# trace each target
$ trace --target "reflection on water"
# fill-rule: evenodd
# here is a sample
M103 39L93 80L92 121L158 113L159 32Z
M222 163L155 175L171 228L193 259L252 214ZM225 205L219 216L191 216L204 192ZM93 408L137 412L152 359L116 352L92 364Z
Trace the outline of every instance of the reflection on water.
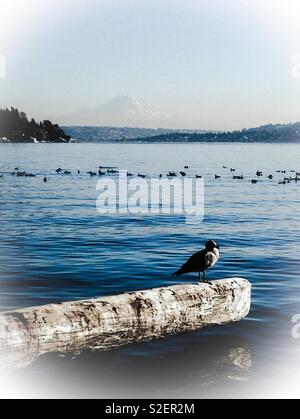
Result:
M34 365L15 373L15 377L19 382L25 376L31 381L37 381L41 383L40 392L59 396L110 397L207 397L222 393L224 386L233 389L240 383L246 384L250 378L251 362L251 351L245 342L239 338L230 336L223 337L213 336L205 342L199 343L196 336L192 334L190 343L184 342L188 335L168 338L166 340L137 345L109 352L89 352L76 356L75 354L66 356L52 354L38 360Z
M199 249L209 237L221 243L221 260L209 275L209 279L236 276L248 278L253 283L253 303L250 316L232 329L227 327L160 341L105 354L87 354L75 359L53 357L44 364L42 359L25 371L32 376L46 374L55 381L61 371L72 382L72 375L85 377L88 389L88 372L100 389L101 376L105 377L107 388L100 391L130 393L127 376L131 376L136 389L145 395L148 383L150 392L159 394L159 390L173 394L195 395L194 388L210 395L210 383L221 382L237 386L252 382L258 371L265 371L264 366L270 362L274 368L284 364L287 347L291 346L291 316L300 311L299 304L300 285L299 278L299 184L277 185L282 176L276 170L299 170L299 145L221 144L163 145L118 145L114 144L78 145L1 145L0 171L6 173L0 184L0 307L4 310L68 300L74 300L172 284L183 281L193 281L193 276L175 279L170 275L190 254ZM101 217L96 212L96 181L84 173L99 166L116 166L134 173L142 173L156 177L171 170L178 171L189 164L188 175L202 174L205 179L205 218L203 224L195 225L186 224L183 217L170 216L143 217L139 216ZM30 179L16 178L8 174L17 166L40 176ZM245 175L245 181L233 181L231 174L223 166L236 167L236 173ZM256 186L249 181L261 169L266 176ZM75 174L67 177L57 175L55 171L58 167L69 169ZM78 391L86 391L78 380ZM219 174L223 177L215 182L214 174ZM48 176L48 184L43 183L42 176ZM233 329L235 338L227 340ZM267 176L274 173L274 180L270 181ZM90 389L95 395L99 389ZM238 365L249 366L243 370Z

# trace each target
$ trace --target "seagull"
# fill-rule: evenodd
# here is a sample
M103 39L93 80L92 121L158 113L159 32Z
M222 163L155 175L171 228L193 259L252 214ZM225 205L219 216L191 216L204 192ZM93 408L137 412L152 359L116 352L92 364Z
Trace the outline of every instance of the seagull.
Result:
M220 247L218 245L215 241L210 240L206 244L205 249L202 250L196 253L192 256L190 258L178 271L173 274L173 276L181 276L182 274L193 273L195 272L199 274L199 280L205 282L205 271L211 268L218 262L220 255L219 251Z

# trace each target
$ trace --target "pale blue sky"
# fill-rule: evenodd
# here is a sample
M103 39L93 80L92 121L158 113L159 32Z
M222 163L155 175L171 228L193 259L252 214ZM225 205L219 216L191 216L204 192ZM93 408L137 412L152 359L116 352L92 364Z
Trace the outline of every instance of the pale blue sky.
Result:
M292 57L300 53L300 1L294 0L91 0L0 0L0 53L7 57L7 79L0 79L0 106L17 106L38 118L58 116L85 107L96 107L113 96L121 94L130 94L146 101L168 116L178 115L186 121L186 127L209 129L229 129L253 126L269 122L300 121L300 78L292 78Z

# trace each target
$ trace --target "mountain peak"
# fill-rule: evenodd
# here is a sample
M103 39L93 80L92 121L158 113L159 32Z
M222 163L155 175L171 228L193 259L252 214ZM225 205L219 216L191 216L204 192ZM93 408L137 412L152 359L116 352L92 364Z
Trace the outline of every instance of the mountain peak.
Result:
M65 125L94 125L99 126L134 127L157 128L163 123L163 119L159 111L145 102L130 95L126 94L127 95L118 95L106 102L96 109L83 109L68 115L66 115L58 119Z

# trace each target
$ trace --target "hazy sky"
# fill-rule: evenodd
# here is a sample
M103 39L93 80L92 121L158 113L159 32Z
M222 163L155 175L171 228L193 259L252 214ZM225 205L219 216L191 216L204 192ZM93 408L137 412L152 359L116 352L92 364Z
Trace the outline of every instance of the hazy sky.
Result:
M187 127L209 129L228 129L254 126L269 122L300 121L300 77L292 77L292 60L300 60L300 0L0 0L0 54L5 55L7 64L7 78L0 78L0 106L17 106L37 118L58 116L85 107L96 107L115 95L128 94L141 98L167 115L179 116L185 120Z

